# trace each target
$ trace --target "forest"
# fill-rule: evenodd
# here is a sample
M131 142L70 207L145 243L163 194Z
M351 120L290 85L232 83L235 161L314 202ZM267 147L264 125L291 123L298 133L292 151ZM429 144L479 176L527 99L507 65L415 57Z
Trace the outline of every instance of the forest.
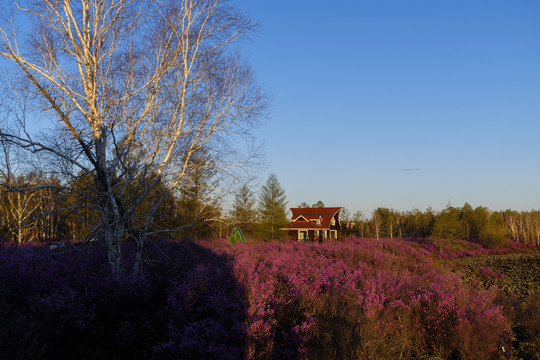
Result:
M228 236L234 227L240 227L246 236L253 239L283 239L286 234L276 229L289 222L286 193L275 174L270 175L260 190L254 192L245 185L233 192L233 201L229 210L220 206L222 198L208 189L219 186L211 173L199 171L189 178L191 186L184 186L181 191L171 192L161 188L166 195L157 210L158 216L153 218L148 231L155 237L198 239ZM440 211L434 209L401 211L380 207L374 210L369 218L358 211L352 213L345 207L340 213L340 223L345 236L355 236L365 238L395 238L469 240L476 240L489 247L501 247L507 239L529 246L540 246L540 210L520 211L512 210L496 211L480 206L473 208L466 202L462 207L448 206ZM0 238L14 244L26 244L33 241L80 241L95 238L99 230L99 211L88 204L82 194L92 186L91 179L82 177L73 185L77 192L54 189L54 185L61 183L60 179L33 172L8 179L4 178L3 184L9 184L20 191L4 191L0 197ZM304 203L297 206L321 207L325 205L321 200L311 205ZM151 205L143 202L136 210L141 213ZM203 162L199 157L192 161Z
M356 213L351 217L346 210L343 221L354 223L354 233L363 237L415 238L480 240L485 245L495 247L503 245L506 238L523 244L536 246L540 245L540 211L536 210L524 211L509 210L501 211L492 211L485 207L479 206L473 209L467 202L462 207L454 207L449 205L444 209L437 211L430 208L424 211L415 210L401 211L380 207L373 211L371 218L367 219L360 213Z

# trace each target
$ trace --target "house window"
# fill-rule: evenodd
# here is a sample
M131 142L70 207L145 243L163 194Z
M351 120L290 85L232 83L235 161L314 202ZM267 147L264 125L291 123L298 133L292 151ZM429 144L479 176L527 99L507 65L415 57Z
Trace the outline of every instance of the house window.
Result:
M336 222L335 218L333 217L332 216L331 225L331 226L335 226Z

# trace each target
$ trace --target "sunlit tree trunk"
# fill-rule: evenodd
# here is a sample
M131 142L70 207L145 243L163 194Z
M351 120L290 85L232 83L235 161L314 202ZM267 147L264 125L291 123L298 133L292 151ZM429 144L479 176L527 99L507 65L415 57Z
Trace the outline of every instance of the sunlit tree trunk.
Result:
M126 237L134 244L138 263L154 216L163 197L177 190L190 170L190 158L201 149L207 149L213 168L228 180L236 180L235 168L246 166L257 153L257 148L252 146L251 129L265 113L266 102L249 69L240 59L233 45L252 30L254 25L231 7L217 0L183 1L124 0L32 1L27 8L12 5L34 26L32 33L18 37L9 25L0 28L1 46L0 55L17 67L30 84L29 91L36 93L44 115L57 124L54 135L45 140L33 138L25 129L18 133L0 130L0 139L35 154L46 153L56 161L55 165L62 166L65 192L83 197L99 213L100 223L89 224L107 246L113 272L123 272L121 244ZM83 175L93 179L92 193L81 193L73 183ZM158 188L168 189L159 196L155 193Z
M375 235L377 240L381 239L380 238L380 233L382 226L382 218L378 211L374 211L372 215L371 223L371 227L373 232Z

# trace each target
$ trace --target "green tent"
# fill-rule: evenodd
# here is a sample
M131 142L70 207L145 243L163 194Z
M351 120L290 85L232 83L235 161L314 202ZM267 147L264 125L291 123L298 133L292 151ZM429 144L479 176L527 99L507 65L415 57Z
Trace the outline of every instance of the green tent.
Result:
M239 243L245 244L245 239L243 234L240 228L236 227L235 227L232 232L229 238L229 243L231 243L232 244L241 242Z

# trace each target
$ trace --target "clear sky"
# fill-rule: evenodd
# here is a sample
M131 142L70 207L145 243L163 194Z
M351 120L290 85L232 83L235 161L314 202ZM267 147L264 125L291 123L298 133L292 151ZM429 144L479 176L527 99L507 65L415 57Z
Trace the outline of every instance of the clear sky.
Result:
M257 34L241 48L253 68L261 85L273 96L270 119L257 133L265 145L267 166L260 179L261 184L271 172L275 173L286 192L290 207L321 200L328 206L344 206L352 212L360 209L367 217L378 206L404 210L432 208L439 211L449 204L460 207L467 201L473 206L486 206L493 210L513 209L518 210L540 209L540 0L386 0L368 1L232 0L232 4L246 13L260 25Z

